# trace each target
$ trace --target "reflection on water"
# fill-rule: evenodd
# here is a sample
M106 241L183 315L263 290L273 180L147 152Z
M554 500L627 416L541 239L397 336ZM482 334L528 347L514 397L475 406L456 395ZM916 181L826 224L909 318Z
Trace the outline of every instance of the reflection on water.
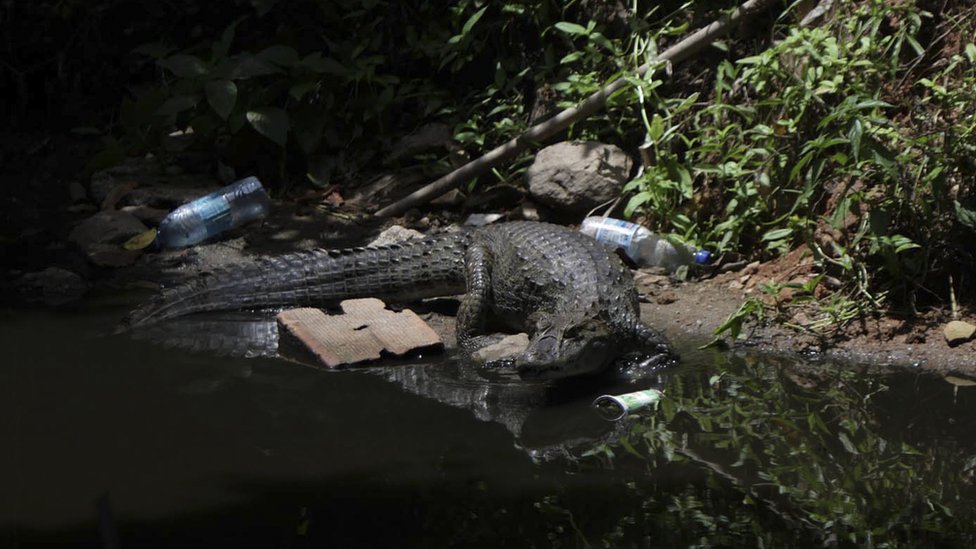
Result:
M190 318L161 337L180 349L111 334L120 311L102 314L11 314L0 320L0 343L6 354L0 369L0 545L99 545L114 527L120 546L211 546L215 543L265 547L468 544L661 546L699 544L779 546L840 543L966 544L972 542L976 451L970 417L976 410L976 388L955 388L944 381L907 373L882 378L845 366L703 352L683 345L683 363L657 380L667 393L658 409L618 424L601 421L587 406L596 394L633 389L596 378L552 385L484 380L447 359L332 373L269 357L278 352L274 324L247 317L227 317L222 324Z

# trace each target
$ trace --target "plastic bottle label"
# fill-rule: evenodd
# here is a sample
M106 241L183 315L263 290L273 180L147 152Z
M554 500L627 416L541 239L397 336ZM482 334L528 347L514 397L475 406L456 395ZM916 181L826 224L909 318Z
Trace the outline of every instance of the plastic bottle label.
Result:
M635 232L635 225L628 222L611 218L603 218L599 223L594 234L594 238L601 241L615 244L625 248L630 248Z
M233 224L230 208L230 204L226 196L222 194L216 194L199 200L199 203L194 205L198 212L201 219L205 220L205 224L208 235L213 235L231 228Z

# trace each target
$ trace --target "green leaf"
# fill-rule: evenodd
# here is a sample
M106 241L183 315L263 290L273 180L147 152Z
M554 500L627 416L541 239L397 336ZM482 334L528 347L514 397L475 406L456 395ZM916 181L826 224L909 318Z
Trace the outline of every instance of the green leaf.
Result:
M283 109L275 107L264 107L246 112L246 116L247 120L256 131L282 147L286 147L288 132L290 127L287 113Z
M268 75L281 73L283 71L273 64L249 54L241 54L222 60L214 70L214 74L219 77L234 80L239 80Z
M236 84L229 80L221 79L208 82L205 87L205 91L208 102L221 119L226 120L232 111L237 101L238 91Z
M579 51L575 51L570 53L565 56L560 60L560 64L563 65L571 63L579 59L583 56L583 52Z
M200 98L196 95L179 95L169 99L165 102L156 110L155 114L163 116L170 116L194 108L198 103Z
M959 222L970 229L976 230L976 211L963 207L961 203L954 200L953 202L956 215Z
M857 109L863 110L877 108L890 108L893 106L891 104L880 100L865 100L857 103L854 107Z
M841 432L837 435L840 441L844 447L846 451L852 454L857 455L860 453L845 432Z
M852 154L856 162L860 157L860 149L863 132L863 125L860 119L856 118L851 122L848 132L848 138L850 143Z
M629 217L641 206L652 199L652 193L644 191L632 196L625 208L625 217Z
M576 35L586 35L588 30L584 27L578 24L570 22L559 22L554 25L556 29L567 34Z
M611 41L599 32L593 32L589 37L590 41L597 44L605 49L610 52L614 52L615 49Z
M295 65L299 62L299 57L297 51L290 47L281 45L273 45L263 50L257 54L257 58L282 67L289 68Z
M293 84L289 89L289 95L297 101L299 101L310 91L314 89L318 85L318 81L306 81Z
M488 7L487 5L476 12L467 20L463 26L461 34L463 35L467 35L477 22L481 19Z
M178 77L190 79L200 77L206 75L208 71L208 67L202 60L195 56L183 54L178 54L159 61L160 65Z
M793 228L782 228L778 229L774 229L766 232L762 237L762 241L772 241L784 239L791 236L793 232Z
M220 40L214 42L211 47L212 57L212 61L216 62L221 59L227 57L236 32L236 26L246 18L242 16L236 19L226 27L221 36Z
M656 143L659 141L664 132L663 121L662 117L658 114L654 114L649 127L647 136L650 141Z
M348 72L346 68L334 59L322 56L320 52L315 52L302 59L299 65L306 68L311 71L320 74L330 74L342 77L346 76Z
M967 44L964 50L966 56L970 63L976 64L976 44L969 43L971 44Z

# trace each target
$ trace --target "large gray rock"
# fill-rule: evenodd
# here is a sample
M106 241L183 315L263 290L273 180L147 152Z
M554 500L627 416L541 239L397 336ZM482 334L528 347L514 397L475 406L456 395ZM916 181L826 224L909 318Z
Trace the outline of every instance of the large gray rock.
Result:
M121 244L130 238L147 230L146 226L131 214L119 211L102 211L83 221L74 228L69 235L69 240L87 250L97 244Z
M561 142L540 150L525 176L530 193L537 202L561 212L583 214L597 206L618 197L629 177L632 161L626 153L616 146L593 142Z

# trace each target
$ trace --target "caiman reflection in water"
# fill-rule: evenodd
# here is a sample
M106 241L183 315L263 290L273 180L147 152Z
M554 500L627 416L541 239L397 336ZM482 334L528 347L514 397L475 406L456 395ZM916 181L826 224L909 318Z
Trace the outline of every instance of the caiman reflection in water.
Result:
M589 405L595 397L606 392L637 390L651 385L651 379L623 381L607 375L542 382L525 382L513 372L495 371L488 374L482 369L471 368L449 356L430 359L352 368L358 372L368 372L397 384L408 392L451 406L468 410L480 420L499 423L512 433L516 445L535 460L543 461L561 457L578 456L600 444L619 437L626 426L623 422L607 422L594 413ZM133 337L181 350L211 353L224 356L279 358L320 369L295 343L279 340L278 325L273 318L245 313L223 313L218 316L202 316L177 319L132 331ZM363 406L372 406L368 396L363 396Z

